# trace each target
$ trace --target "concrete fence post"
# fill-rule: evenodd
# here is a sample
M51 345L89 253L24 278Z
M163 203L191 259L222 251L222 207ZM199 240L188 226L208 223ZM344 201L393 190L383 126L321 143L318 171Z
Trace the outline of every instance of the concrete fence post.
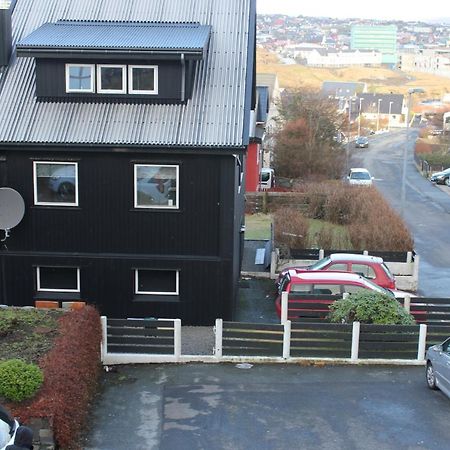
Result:
M174 355L177 360L180 358L181 354L181 320L179 319L174 319Z
M281 297L281 324L284 324L288 319L288 293L286 292L282 292Z
M107 352L107 317L105 316L101 316L101 328L102 332L101 351L101 361L104 362Z
M276 250L273 250L271 253L270 275L271 280L276 278L276 272L278 261L278 257Z
M319 260L323 259L325 256L325 254L324 249L319 249Z
M288 320L284 323L283 345L283 358L287 360L290 356L291 335L291 322L292 321Z
M413 271L412 275L414 286L412 287L417 290L419 282L419 270L420 256L416 254L414 260L413 267Z
M360 328L360 322L356 321L354 323L353 321L352 337L351 358L352 361L357 361L359 356L359 350Z
M223 328L223 319L216 319L214 331L215 333L215 343L214 354L216 358L222 358L222 350Z
M404 299L404 308L406 311L406 312L410 313L410 307L411 297L410 295L406 295Z
M418 347L417 360L420 361L424 361L425 359L426 345L427 329L427 325L425 324L420 324L419 338Z
M350 294L348 292L344 292L342 297L343 299L347 299L348 298Z
M407 253L407 258L406 262L409 263L413 262L412 261L412 253L413 252L409 251Z
M366 250L364 250L363 253L363 255L367 255L366 256L370 253Z

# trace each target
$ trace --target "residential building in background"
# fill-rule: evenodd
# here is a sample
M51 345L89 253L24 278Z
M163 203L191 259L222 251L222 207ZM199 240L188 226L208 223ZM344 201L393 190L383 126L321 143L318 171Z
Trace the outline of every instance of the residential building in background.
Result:
M351 27L351 50L367 50L378 51L382 53L382 57L381 62L386 65L395 66L397 63L397 25L366 25L356 24Z

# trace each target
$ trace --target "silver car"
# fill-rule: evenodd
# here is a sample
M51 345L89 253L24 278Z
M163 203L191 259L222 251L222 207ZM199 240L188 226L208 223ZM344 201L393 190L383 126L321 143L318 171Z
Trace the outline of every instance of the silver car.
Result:
M427 352L426 357L427 362L426 369L426 379L428 387L434 390L439 389L450 398L450 337L446 341L441 344L430 347Z

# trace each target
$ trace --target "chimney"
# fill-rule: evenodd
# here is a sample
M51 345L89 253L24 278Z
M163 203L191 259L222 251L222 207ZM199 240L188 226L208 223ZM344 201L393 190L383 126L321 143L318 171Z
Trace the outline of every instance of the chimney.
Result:
M8 65L10 58L12 50L12 39L11 16L11 7L10 9L11 1L9 0L0 0L0 67Z

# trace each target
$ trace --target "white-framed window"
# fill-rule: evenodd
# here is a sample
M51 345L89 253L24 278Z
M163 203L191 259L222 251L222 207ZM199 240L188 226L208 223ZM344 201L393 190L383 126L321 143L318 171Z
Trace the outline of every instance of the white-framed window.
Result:
M90 93L94 92L95 65L91 64L65 64L66 90L67 93L73 93L71 92L81 93L83 92Z
M34 205L62 206L78 206L78 163L74 162L61 162L33 161Z
M179 209L179 165L173 165L139 164L134 164L134 192L135 190L134 200L136 208L165 209Z
M160 295L168 295L172 296L179 295L179 270L153 269L135 269L135 294Z
M80 269L77 267L60 267L40 266L36 268L37 291L50 292L80 292Z
M104 64L106 65L97 65L97 92L99 93L122 94L126 93L126 65Z
M128 92L131 94L149 94L158 95L158 66L152 65L129 65L128 68Z

